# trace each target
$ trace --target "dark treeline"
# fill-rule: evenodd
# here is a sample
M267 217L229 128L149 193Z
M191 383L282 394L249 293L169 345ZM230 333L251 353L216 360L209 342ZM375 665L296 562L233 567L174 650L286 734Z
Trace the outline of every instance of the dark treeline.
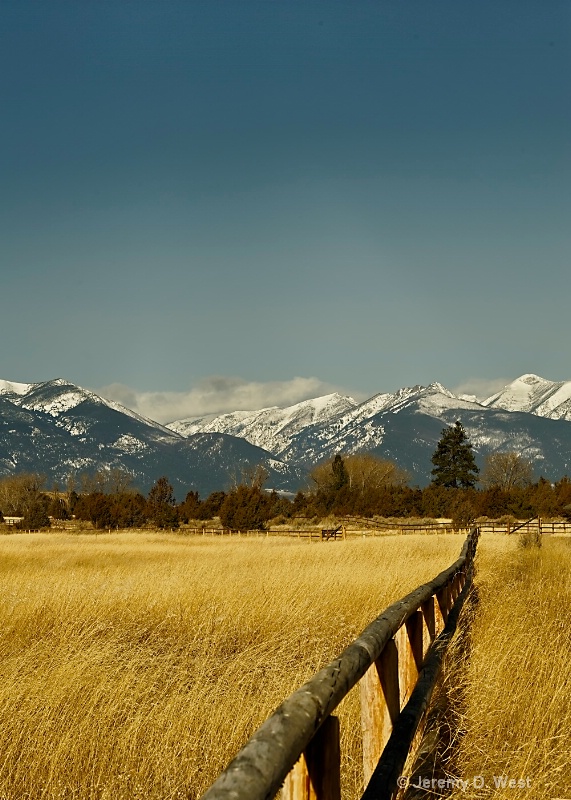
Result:
M358 492L348 487L344 487L336 492L298 493L293 504L296 515L322 517L327 515L338 516L440 518L451 518L455 523L466 525L480 517L496 519L506 516L521 519L537 516L570 518L571 492L571 479L564 477L554 485L543 479L525 486L503 489L497 486L484 489L470 488L455 488L430 485L422 489L405 486L390 486Z
M179 514L172 488L166 477L159 478L146 497L131 487L132 477L116 469L114 472L80 476L79 481L69 480L66 490L62 491L55 485L49 492L45 488L45 479L38 475L30 474L11 476L0 480L0 517L21 517L17 527L27 530L47 527L54 521L64 521L73 518L89 522L98 529L142 527L146 525L161 528L176 528L179 524Z
M439 518L446 517L463 526L480 517L526 519L534 516L571 518L571 480L565 477L553 484L543 479L526 485L504 489L498 486L486 488L455 488L430 485L422 489L404 485L364 486L347 485L313 488L300 492L291 500L257 486L239 485L228 492L217 491L202 499L192 490L182 503L176 504L166 478L160 479L159 489L145 497L137 492L108 493L97 491L80 495L76 492L58 497L40 491L26 503L3 503L3 515L24 517L19 527L26 529L45 527L55 520L77 519L89 522L97 529L154 527L173 529L192 522L201 524L218 516L223 526L234 530L263 529L270 520L283 524L292 519L301 517L315 520L330 516Z
M553 484L543 479L507 488L495 485L484 488L439 486L433 483L424 488L412 488L402 482L380 484L366 478L359 481L338 479L330 464L320 467L320 482L304 491L300 491L291 499L266 491L259 485L240 484L227 492L217 491L202 500L196 491L190 491L182 503L176 504L166 478L160 479L146 498L136 493L101 494L96 492L79 497L72 511L76 518L89 521L97 528L124 528L148 525L161 528L175 528L182 524L203 524L217 516L224 527L236 530L262 529L271 521L282 524L299 517L316 520L331 516L438 518L450 518L459 526L465 526L480 517L525 519L536 516L571 518L571 480L566 477ZM331 473L332 481L326 482L327 470Z

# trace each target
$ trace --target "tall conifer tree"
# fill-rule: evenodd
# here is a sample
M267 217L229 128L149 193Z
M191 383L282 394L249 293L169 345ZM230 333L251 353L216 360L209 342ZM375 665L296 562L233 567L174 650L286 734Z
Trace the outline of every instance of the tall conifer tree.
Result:
M348 483L348 475L342 458L340 454L337 454L334 459L332 465L332 471L333 475L332 480L332 487L336 492Z
M431 472L433 476L432 483L438 486L457 488L471 488L475 486L479 470L475 462L471 444L460 421L456 421L454 426L443 429L441 438L432 457L434 468Z

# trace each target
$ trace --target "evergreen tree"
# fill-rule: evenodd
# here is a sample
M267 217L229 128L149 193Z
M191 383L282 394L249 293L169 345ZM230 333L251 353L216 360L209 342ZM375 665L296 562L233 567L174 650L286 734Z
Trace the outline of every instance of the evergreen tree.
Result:
M183 503L179 504L178 509L179 517L184 523L188 523L190 519L199 519L199 515L201 510L201 503L198 492L190 490L187 494Z
M432 457L434 468L431 472L433 476L432 483L437 486L453 488L471 488L475 486L479 470L475 462L471 444L460 421L456 421L454 426L443 429L441 438Z
M220 519L224 527L236 530L264 530L266 521L271 518L273 511L274 498L256 486L239 485L226 496L219 512Z
M100 529L112 528L114 525L110 498L101 492L93 492L91 493L82 495L75 507L75 514L76 518L90 521L95 529Z
M201 502L199 508L198 507L197 519L204 520L210 520L218 515L227 495L222 491L215 491L208 496L205 501Z
M40 495L31 501L25 512L24 517L18 525L18 527L24 530L38 530L42 528L50 526L50 521L46 509L46 499Z
M347 484L348 484L349 480L346 468L342 458L340 454L337 454L334 459L332 465L332 484L331 488L335 491L339 490Z
M113 527L122 528L132 528L141 527L146 523L147 513L147 503L144 497L140 493L130 492L119 492L109 496L111 504L111 511L113 519Z
M161 476L155 483L148 494L147 505L148 515L152 523L158 528L178 528L179 523L174 494L173 489L166 476Z
M57 520L69 520L69 514L64 500L58 497L53 497L48 507L48 515Z

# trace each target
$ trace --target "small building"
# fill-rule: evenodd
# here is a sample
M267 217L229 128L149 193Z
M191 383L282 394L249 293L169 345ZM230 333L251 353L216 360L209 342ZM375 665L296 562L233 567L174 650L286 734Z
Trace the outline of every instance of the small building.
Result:
M11 526L16 525L21 522L24 518L23 516L4 516L4 523L7 525Z

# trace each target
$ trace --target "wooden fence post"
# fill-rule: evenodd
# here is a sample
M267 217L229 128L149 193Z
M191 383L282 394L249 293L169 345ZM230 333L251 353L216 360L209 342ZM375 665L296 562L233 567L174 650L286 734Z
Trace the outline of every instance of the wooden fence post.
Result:
M435 598L432 597L421 605L421 609L423 620L423 656L426 654L432 642L436 637Z
M436 637L440 634L444 628L446 620L444 599L442 591L434 595L432 599L434 608L435 628Z
M311 741L307 749L297 762L286 778L282 790L282 800L340 800L340 736L339 719L331 714L325 721Z
M417 674L417 678L420 672L424 658L423 647L423 625L424 621L421 608L410 616L406 624L411 648Z
M423 659L423 620L421 611L416 611L407 619L405 624L398 630L395 638L397 645L398 655L400 698L400 704L401 710L408 700L418 678Z
M386 645L378 660L371 665L360 682L361 723L363 738L363 751L364 785L367 785L391 733L394 724L400 712L399 667L399 659L397 646L393 638Z
M450 585L448 584L436 593L437 606L442 620L442 626L438 631L439 634L445 625L451 605L450 600Z

